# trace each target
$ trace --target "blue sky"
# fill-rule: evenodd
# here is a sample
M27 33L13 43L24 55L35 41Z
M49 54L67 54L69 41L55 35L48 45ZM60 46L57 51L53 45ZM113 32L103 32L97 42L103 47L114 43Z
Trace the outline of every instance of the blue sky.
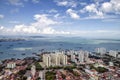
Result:
M3 35L45 35L43 34L54 35L73 36L77 36L95 38L120 38L119 36L120 34L120 0L0 0L0 34Z

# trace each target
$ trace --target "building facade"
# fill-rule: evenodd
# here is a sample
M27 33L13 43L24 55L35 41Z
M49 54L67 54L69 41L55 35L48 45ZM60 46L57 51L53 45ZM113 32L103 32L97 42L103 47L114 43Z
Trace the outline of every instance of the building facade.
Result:
M44 63L46 67L54 66L67 65L67 55L66 55L62 53L53 53L49 54L43 54L43 63Z
M16 63L14 62L10 62L8 63L7 64L7 68L15 68L16 67Z

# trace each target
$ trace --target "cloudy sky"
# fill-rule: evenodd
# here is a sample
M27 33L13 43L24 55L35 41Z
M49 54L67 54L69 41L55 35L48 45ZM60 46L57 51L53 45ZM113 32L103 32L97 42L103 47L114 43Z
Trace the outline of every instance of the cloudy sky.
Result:
M43 34L56 35L74 36L89 37L108 38L120 38L120 0L0 0L0 35L45 35Z

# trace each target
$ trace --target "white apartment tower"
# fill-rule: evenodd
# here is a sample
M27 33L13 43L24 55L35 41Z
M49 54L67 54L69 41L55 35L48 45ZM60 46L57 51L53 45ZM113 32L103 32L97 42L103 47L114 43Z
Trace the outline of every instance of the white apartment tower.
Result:
M75 62L76 58L75 60L75 55L73 54L71 54L71 61L74 62Z
M80 50L78 53L78 56L79 62L84 62L84 51Z
M107 53L106 48L100 47L102 48L96 48L95 51L96 53L100 53L100 55L102 55L106 53L106 51Z
M84 62L88 62L89 60L89 52L88 51L84 51L80 50L79 52L78 50L78 58L79 62L83 63Z
M116 59L118 52L117 51L111 50L109 51L109 55L115 57Z
M60 65L60 58L58 54L53 54L49 55L51 56L51 61L52 65L56 66Z
M44 54L43 57L43 62L46 66L47 67L51 66L51 56L48 54Z
M67 56L64 54L59 54L60 59L60 63L63 65L67 65Z
M57 54L52 53L50 54L44 54L43 57L43 64L47 67L51 66L55 66L66 65L67 63L67 56L65 54L61 53L55 53Z
M84 61L87 62L89 61L89 57L88 59L89 55L89 53L90 52L86 51L84 53Z

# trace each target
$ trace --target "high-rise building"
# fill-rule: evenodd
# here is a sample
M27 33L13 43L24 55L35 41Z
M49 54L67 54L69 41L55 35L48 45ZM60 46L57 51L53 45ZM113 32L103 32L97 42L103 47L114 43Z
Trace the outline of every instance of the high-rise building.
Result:
M64 54L59 54L60 59L60 63L63 65L67 65L67 56Z
M89 61L89 52L88 51L84 51L84 61L87 62Z
M74 62L75 62L76 58L75 60L75 55L73 54L71 54L71 61Z
M100 47L102 48L97 48L96 47L95 52L100 54L101 55L105 54L107 52L106 49L107 48Z
M117 58L120 58L120 54L118 54Z
M58 54L53 54L49 55L51 56L51 61L52 65L56 66L60 65L60 58Z
M67 56L64 54L59 52L60 53L58 53L44 54L43 57L43 63L46 67L53 66L66 65L67 63Z
M84 51L80 50L78 56L79 62L84 62Z
M89 52L88 51L84 51L80 50L79 52L78 50L78 59L80 63L81 61L81 63L89 61Z
M116 59L118 52L117 51L111 50L109 51L109 55L115 57Z
M43 62L47 68L48 67L51 66L51 56L48 54L44 54L43 57Z

